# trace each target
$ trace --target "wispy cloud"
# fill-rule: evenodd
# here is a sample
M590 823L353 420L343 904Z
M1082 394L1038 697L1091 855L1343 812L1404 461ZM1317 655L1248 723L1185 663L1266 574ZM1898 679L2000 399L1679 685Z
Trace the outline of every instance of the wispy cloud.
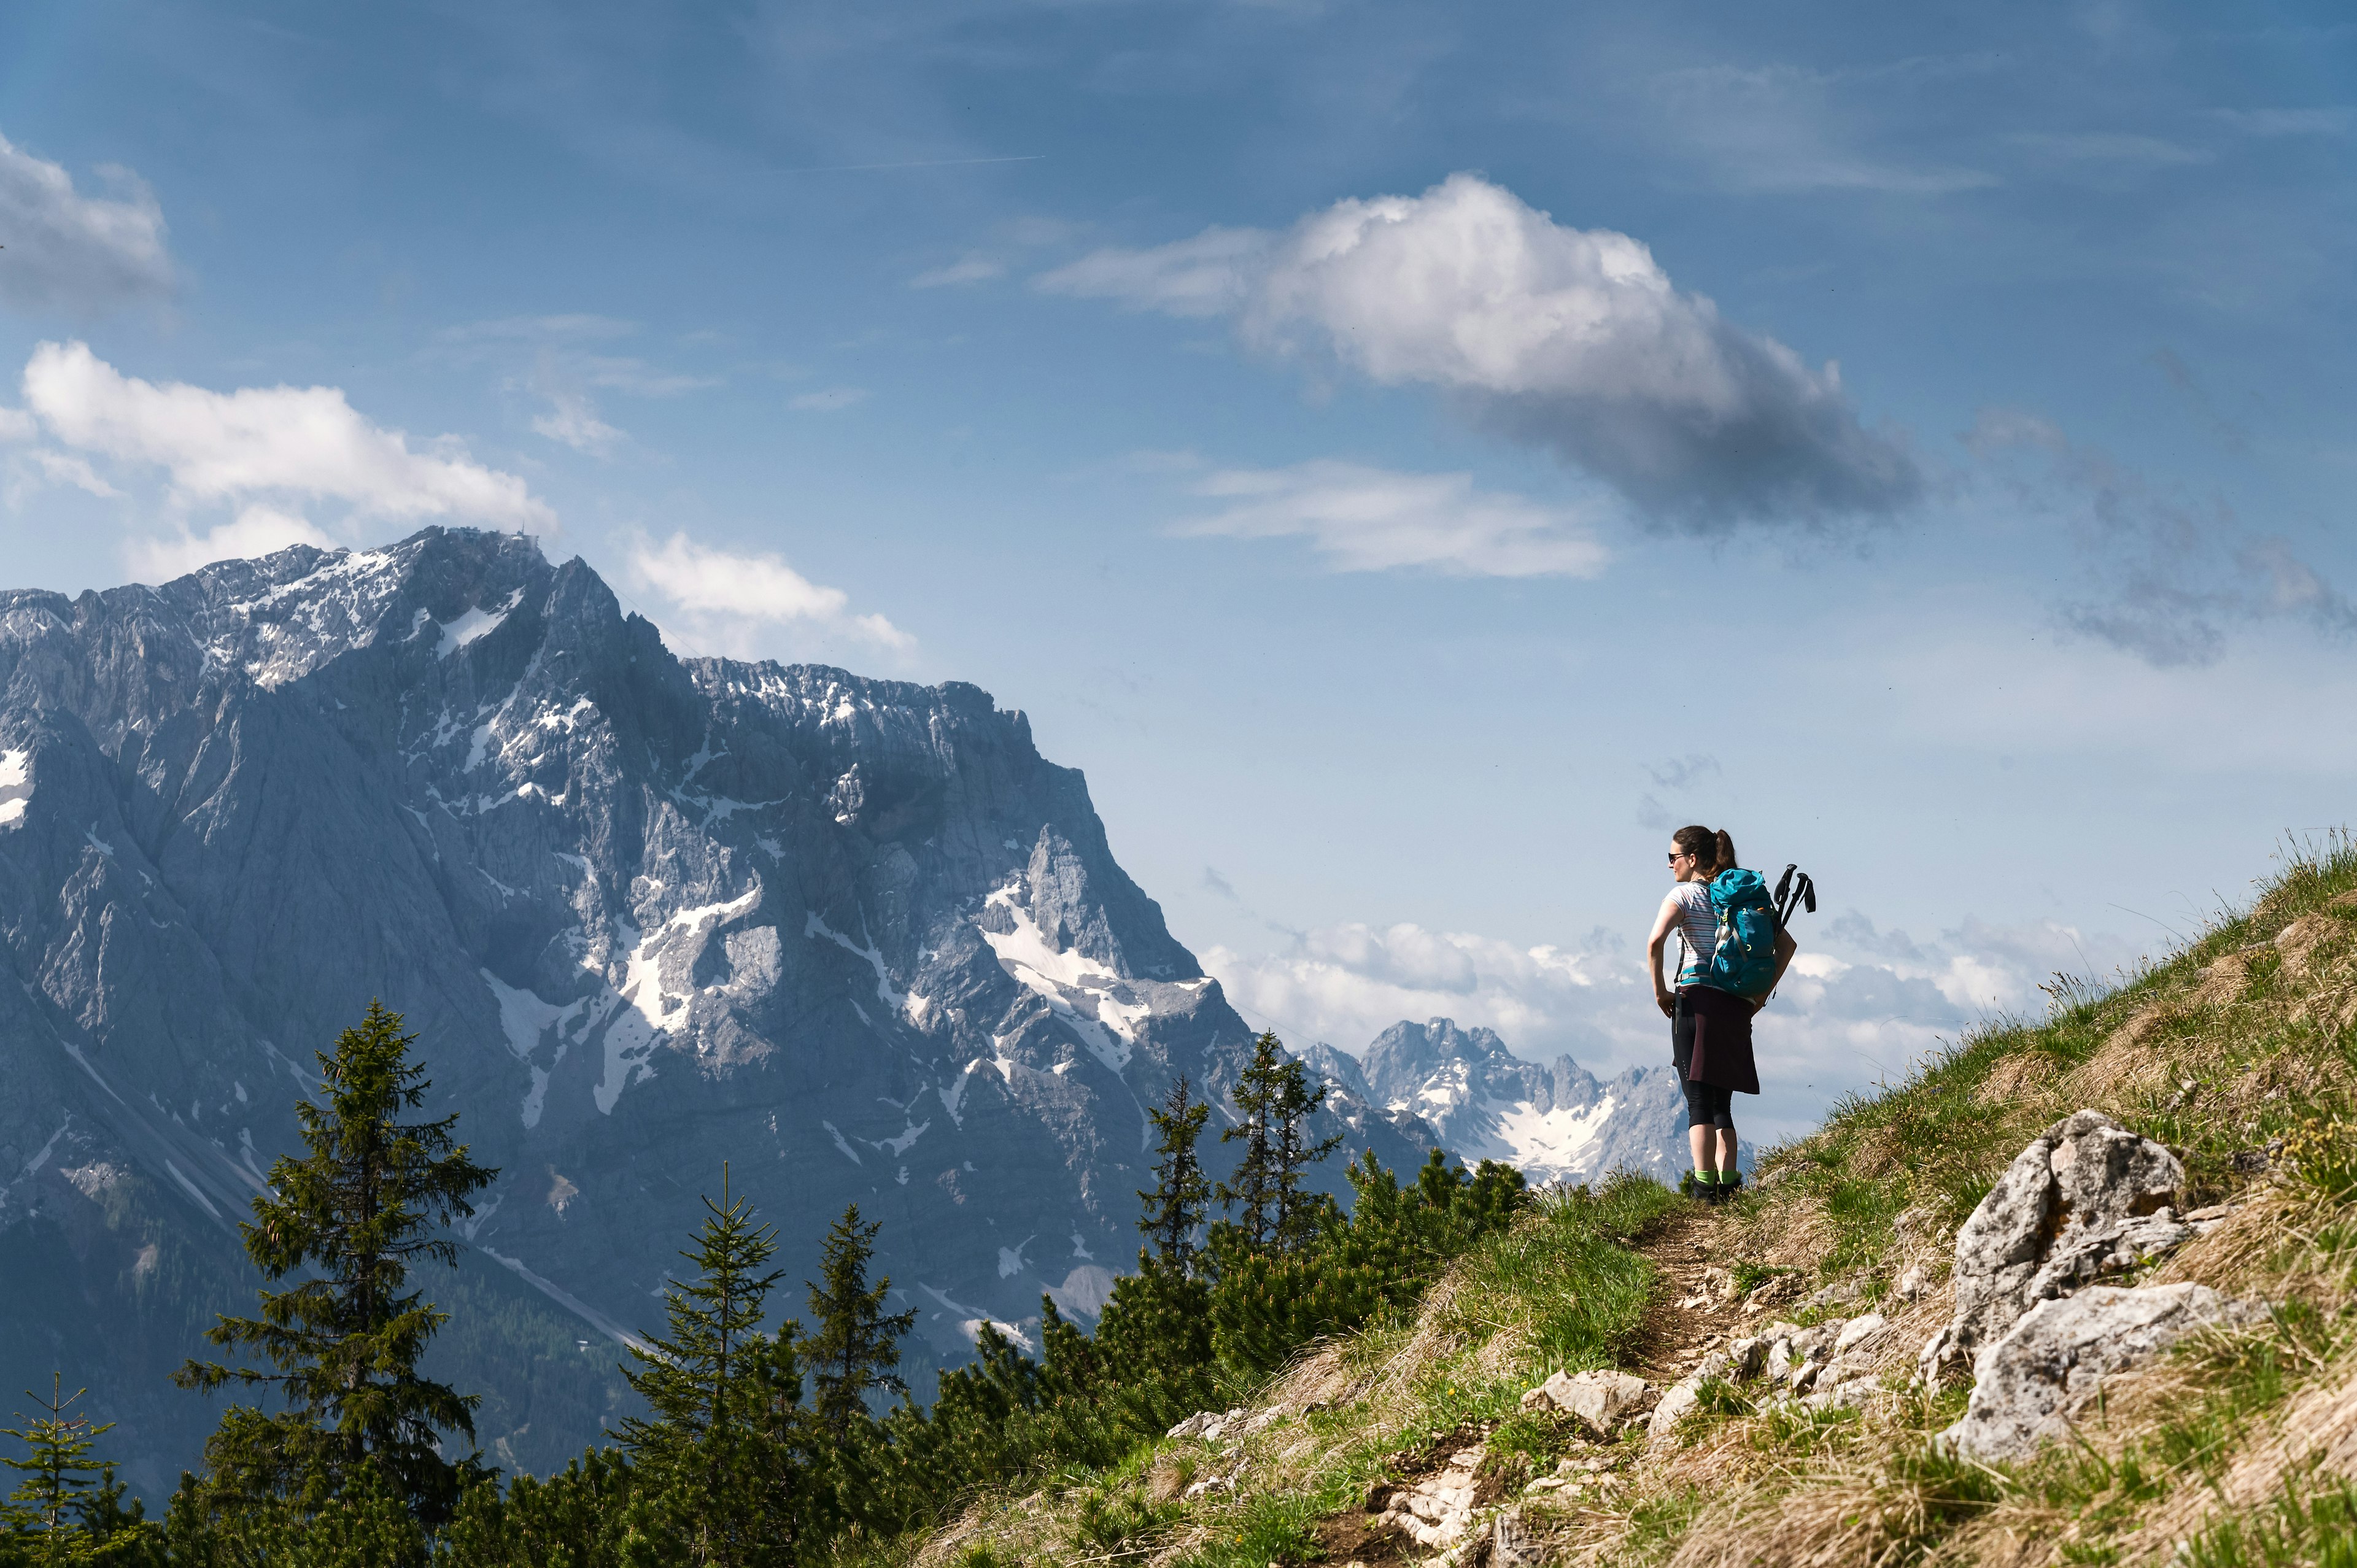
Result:
M800 394L789 399L789 409L802 412L831 413L849 408L866 400L869 394L866 388L836 387Z
M1714 182L1729 189L1770 193L1845 190L1900 196L1936 197L1993 187L2000 181L1988 170L1949 163L1911 161L1890 156L1888 134L1842 102L1841 90L1870 78L1904 80L1972 62L1911 60L1867 73L1836 73L1781 64L1753 66L1716 64L1663 71L1647 81L1653 124L1663 140L1707 170Z
M2212 111L2213 117L2229 127L2250 136L2266 137L2308 136L2327 137L2345 136L2357 129L2357 106L2333 106L2259 108L2244 110L2222 109Z
M623 432L599 419L589 399L577 393L552 393L550 412L532 419L532 428L541 435L588 455L606 456L624 437Z
M576 313L500 317L446 328L436 334L434 356L446 363L491 368L502 388L541 399L547 407L528 421L535 434L586 455L607 457L629 438L626 432L607 420L592 393L608 392L646 398L671 398L723 384L719 377L661 367L641 357L610 352L611 347L640 334L638 323L597 314Z
M0 265L0 305L25 311L96 312L170 295L176 274L165 242L166 226L159 204L139 177L117 166L102 166L97 173L116 193L106 198L82 193L63 166L37 157L0 136L0 233L5 233L5 265Z
M1436 387L1481 425L1554 453L1616 488L1660 525L1717 533L1746 521L1813 524L1902 511L1921 495L1924 480L1905 443L1861 424L1832 364L1813 368L1780 342L1726 322L1709 299L1678 291L1643 244L1614 231L1567 229L1490 181L1460 173L1417 197L1342 201L1281 231L1213 229L1189 240L1143 250L1102 250L1037 279L1039 288L1184 317L1232 317L1247 343L1277 356L1310 357L1381 384Z
M1536 504L1514 494L1480 489L1469 474L1412 474L1322 459L1277 469L1230 469L1212 473L1191 486L1192 494L1221 504L1221 510L1178 526L1180 534L1254 539L1306 538L1334 571L1429 570L1451 575L1517 577L1541 575L1593 576L1603 569L1609 555L1577 512Z
M961 285L994 280L1004 276L1008 269L1005 261L978 251L969 251L953 263L920 273L909 280L909 287L920 289Z

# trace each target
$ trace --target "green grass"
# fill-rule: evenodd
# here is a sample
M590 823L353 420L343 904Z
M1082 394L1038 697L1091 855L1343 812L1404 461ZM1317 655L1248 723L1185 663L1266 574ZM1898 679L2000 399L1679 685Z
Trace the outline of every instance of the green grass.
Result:
M2267 1507L2220 1519L2187 1541L2177 1560L2188 1568L2357 1568L2357 1483L2345 1478L2308 1477L2285 1478L2283 1495Z
M1474 1338L1512 1326L1525 1331L1529 1369L1544 1371L1597 1369L1623 1364L1642 1337L1652 1284L1652 1267L1628 1247L1681 1207L1677 1197L1650 1179L1623 1174L1593 1191L1583 1186L1541 1197L1535 1218L1490 1240L1468 1256L1448 1310L1452 1326Z

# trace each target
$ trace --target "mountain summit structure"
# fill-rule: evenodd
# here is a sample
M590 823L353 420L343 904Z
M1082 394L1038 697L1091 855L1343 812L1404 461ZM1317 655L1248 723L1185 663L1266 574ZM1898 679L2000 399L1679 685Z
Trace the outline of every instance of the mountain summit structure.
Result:
M615 1350L659 1317L661 1291L722 1171L779 1230L790 1279L811 1275L826 1227L851 1201L883 1226L876 1264L917 1318L908 1372L963 1360L985 1321L1028 1341L1043 1293L1086 1322L1135 1255L1154 1102L1182 1071L1217 1103L1234 1087L1254 1034L1114 858L1081 774L1041 758L1024 719L974 686L865 680L834 669L678 657L578 559L553 565L529 537L431 528L391 547L220 563L156 588L0 593L0 953L14 983L0 989L0 1380L89 1381L138 1489L159 1500L219 1411L164 1381L218 1312L251 1310L254 1284L234 1231L318 1077L314 1054L380 1000L416 1032L434 1101L499 1179L478 1201L461 1273L424 1282L452 1314L436 1374L487 1394L478 1427L494 1462L532 1470L561 1464L622 1412ZM1332 1095L1318 1131L1411 1169L1435 1137L1414 1113Z

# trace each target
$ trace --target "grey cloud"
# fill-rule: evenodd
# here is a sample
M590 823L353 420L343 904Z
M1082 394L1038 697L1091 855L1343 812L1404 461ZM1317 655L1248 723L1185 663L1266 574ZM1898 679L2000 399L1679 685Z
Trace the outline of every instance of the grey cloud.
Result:
M2192 498L2151 480L2097 447L2073 442L2054 424L2018 411L1985 410L1964 442L2014 500L2027 510L2060 515L2071 524L2082 553L2092 565L2098 591L2057 607L2064 628L2113 645L2158 668L2206 665L2223 656L2230 625L2290 618L2335 637L2357 632L2357 607L2279 536L2253 534L2222 498ZM2018 467L2025 454L2044 458L2043 471Z
M1915 962L1927 961L1928 955L1902 930L1880 931L1871 919L1857 910L1849 910L1829 921L1825 929L1827 936L1846 947L1883 958Z
M170 295L176 277L165 243L166 225L156 199L136 175L116 166L102 166L97 174L116 191L110 197L83 194L62 166L37 157L0 136L0 232L5 232L6 251L0 253L0 304L21 310L98 312Z
M1416 197L1343 200L1278 232L1216 228L1159 248L1101 250L1034 280L1040 291L1107 299L1181 317L1232 317L1244 342L1276 358L1297 358L1382 385L1431 387L1473 423L1552 454L1612 486L1657 528L1698 534L1722 533L1746 521L1822 526L1842 520L1886 518L1913 506L1926 488L1921 467L1903 437L1863 425L1834 365L1812 366L1782 343L1725 321L1710 299L1677 290L1643 243L1609 230L1570 230L1480 177L1459 173Z
M1645 769L1656 785L1663 789L1679 789L1687 788L1705 777L1718 777L1723 772L1716 757L1707 754L1690 754L1683 757L1674 758L1656 767L1650 766Z
M2201 380L2189 364L2165 345L2153 352L2150 360L2172 387L2182 395L2226 451L2239 456L2248 451L2249 433L2244 426L2220 413Z
M1823 997L1811 1011L1814 1017L1848 1022L1902 1019L1916 1026L1932 1028L1956 1028L1970 1021L1970 1015L1955 1004L1929 978L1902 976L1881 966L1855 966L1824 981Z

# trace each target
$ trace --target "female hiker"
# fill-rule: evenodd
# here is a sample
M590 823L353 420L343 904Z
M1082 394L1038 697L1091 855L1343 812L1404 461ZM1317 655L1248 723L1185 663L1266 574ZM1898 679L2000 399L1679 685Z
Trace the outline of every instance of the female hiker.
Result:
M1760 1092L1751 1044L1751 1018L1782 975L1798 946L1780 923L1774 928L1772 976L1752 994L1703 983L1719 939L1719 918L1710 904L1709 886L1717 875L1738 868L1730 834L1694 824L1675 831L1669 852L1669 866L1676 885L1662 905L1648 941L1647 959L1657 1004L1673 1022L1673 1060L1686 1100L1693 1168L1686 1184L1693 1193L1714 1202L1731 1195L1740 1184L1731 1095ZM1666 940L1674 930L1682 950L1674 996L1663 979L1662 961Z

